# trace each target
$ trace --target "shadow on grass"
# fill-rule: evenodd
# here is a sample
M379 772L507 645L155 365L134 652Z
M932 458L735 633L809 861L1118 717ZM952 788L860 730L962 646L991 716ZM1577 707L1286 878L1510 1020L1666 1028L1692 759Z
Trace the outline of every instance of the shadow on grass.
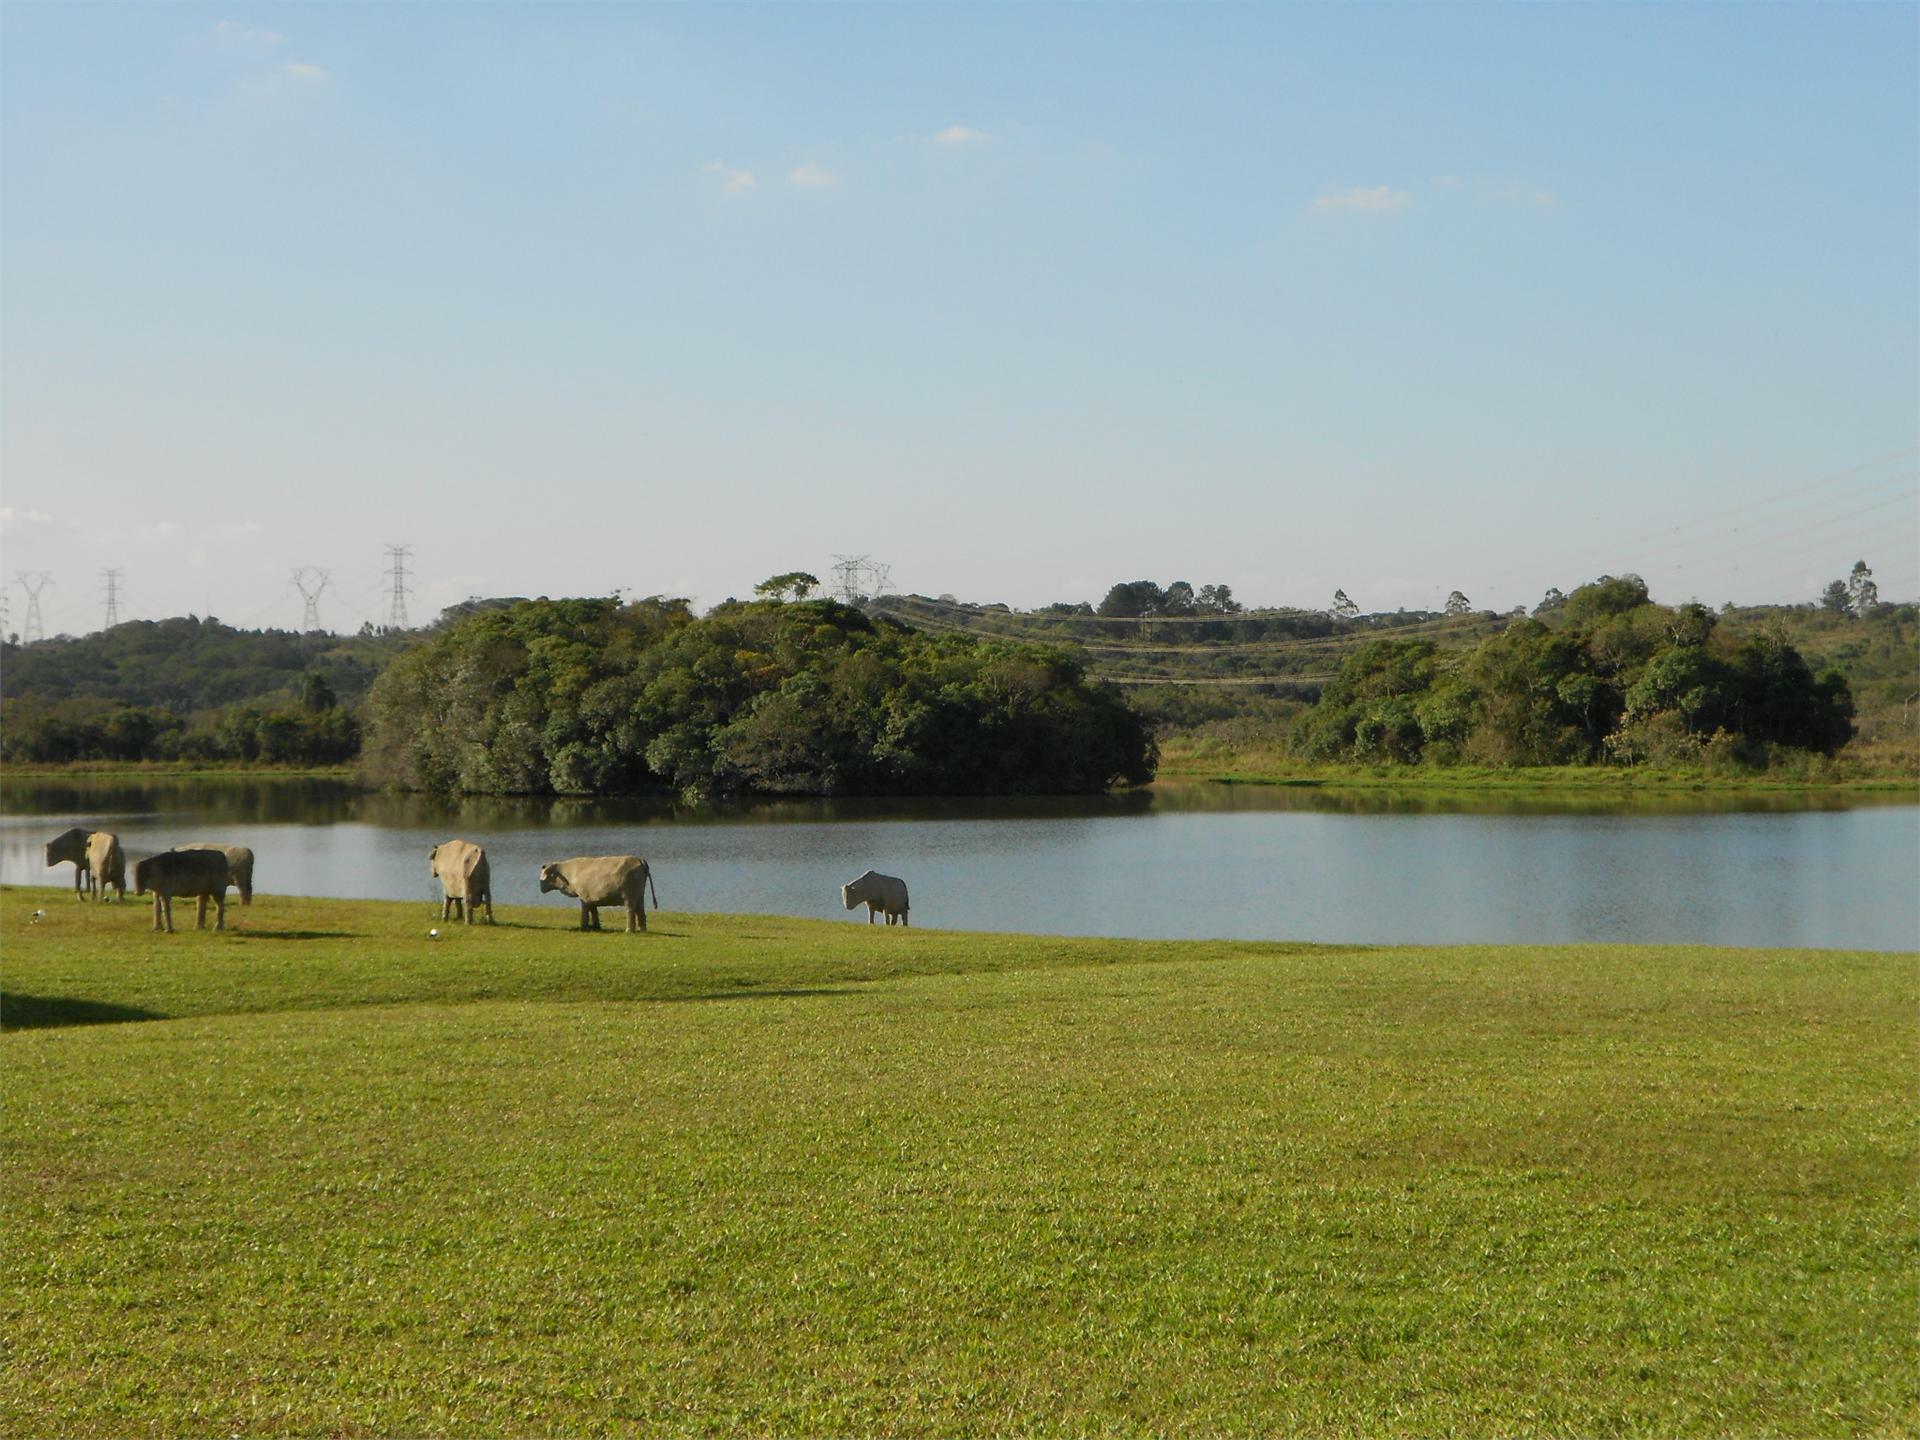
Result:
M0 1031L8 1031L121 1023L168 1018L160 1013L134 1007L73 998L35 996L13 992L0 992Z

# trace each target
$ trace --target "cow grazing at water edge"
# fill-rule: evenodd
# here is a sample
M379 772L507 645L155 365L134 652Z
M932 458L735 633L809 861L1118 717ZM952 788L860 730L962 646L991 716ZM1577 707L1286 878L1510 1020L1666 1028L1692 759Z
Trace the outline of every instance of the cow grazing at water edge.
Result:
M622 904L626 910L628 933L646 930L645 905L647 892L652 891L655 910L659 905L647 860L633 856L580 857L541 865L540 890L544 894L557 889L579 901L581 909L580 930L601 930L599 907Z
M466 924L475 924L475 908L485 904L487 924L494 924L490 884L490 868L484 848L459 838L438 844L429 853L430 873L440 880L443 890L441 920L446 921L452 916L463 917Z
M181 851L212 851L222 853L228 861L230 882L239 894L241 906L250 906L253 888L254 852L248 847L223 845L213 842L196 842L173 847Z
M227 887L229 883L229 863L225 854L217 850L170 850L137 862L133 868L136 894L153 893L154 929L174 932L171 914L172 899L183 895L198 900L196 928L204 928L208 899L214 900L218 910L215 930L223 930Z
M74 826L47 843L45 849L46 864L50 868L61 863L71 863L75 866L74 887L76 898L96 898L104 901L109 884L117 889L121 902L125 900L125 858L116 835L106 831L92 832Z
M844 907L849 911L864 903L869 909L869 924L873 923L876 912L885 914L887 924L909 925L909 902L907 887L904 880L869 870L853 881L841 887Z

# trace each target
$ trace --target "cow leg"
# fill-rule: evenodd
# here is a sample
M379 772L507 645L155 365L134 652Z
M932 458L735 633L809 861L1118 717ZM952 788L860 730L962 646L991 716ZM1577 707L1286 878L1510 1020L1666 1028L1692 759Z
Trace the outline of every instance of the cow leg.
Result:
M903 911L900 917L900 921L903 928L908 926L910 923L908 912Z
M225 893L224 889L215 897L216 913L215 931L224 931L224 919L226 903Z
M483 896L484 900L486 912L486 920L489 925L495 924L490 891Z
M209 900L208 896L204 893L196 897L196 929L204 929Z
M468 926L472 926L476 919L474 912L476 908L474 897L470 894L461 899L459 903L463 923Z
M153 921L152 930L157 931L162 930L162 902L160 894L156 891L153 897Z
M451 898L443 895L442 905L440 918L443 923L447 921L450 914Z
M156 904L162 907L165 921L165 932L169 934L175 933L171 913L172 895L157 896Z

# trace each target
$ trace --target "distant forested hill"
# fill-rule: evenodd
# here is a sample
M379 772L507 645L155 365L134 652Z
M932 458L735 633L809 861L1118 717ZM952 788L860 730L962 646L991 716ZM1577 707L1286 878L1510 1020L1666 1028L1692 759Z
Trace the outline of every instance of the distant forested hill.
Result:
M404 633L341 636L276 630L247 631L191 616L154 621L132 621L83 637L64 636L26 646L6 645L0 682L7 697L29 697L45 702L75 699L106 700L168 709L184 714L245 701L297 700L306 675L320 675L340 703L357 704L388 661L414 638Z
M943 641L951 653L1043 653L1076 667L1082 681L1112 681L1162 740L1260 750L1278 759L1353 758L1372 753L1427 760L1557 754L1604 763L1618 757L1603 745L1632 708L1642 722L1669 699L1682 716L1635 732L1657 741L1662 724L1679 732L1628 754L1677 754L1758 709L1754 689L1772 665L1802 692L1831 670L1844 680L1853 733L1841 753L1897 768L1920 764L1920 609L1912 604L1849 604L1845 594L1812 606L1724 607L1707 617L1700 645L1679 643L1695 611L1656 606L1625 576L1575 603L1555 589L1530 614L1474 610L1457 594L1444 612L1247 611L1221 586L1117 584L1100 606L1066 602L1033 610L915 596L886 596L862 607L878 635ZM477 598L446 612L431 630L349 636L242 630L194 617L124 624L102 634L5 647L0 654L0 758L19 763L103 759L330 762L356 757L375 679L399 656L479 622L498 627L527 601ZM683 728L661 750L662 769L622 775L621 784L762 788L788 780L744 778L757 766L778 769L773 749L749 763L745 722L727 706L690 749ZM733 601L698 619L681 603L651 600L619 613L673 611L677 625L763 626ZM1505 693L1546 685L1554 704L1524 706L1536 731L1496 744L1503 718L1521 714ZM777 687L788 712L844 704L836 691L795 684ZM1390 640L1418 672L1397 677L1383 650L1354 670L1355 653ZM1300 724L1331 690L1366 712ZM1829 684L1825 728L1814 725L1821 751L1843 738ZM1632 702L1628 696L1659 651L1674 650ZM1601 592L1622 601L1621 614L1587 615ZM729 656L707 655L702 676L732 671ZM730 758L713 761L704 748L723 730ZM757 733L773 746L782 728L766 720ZM859 642L877 655L905 641ZM877 761L840 760L842 776ZM1538 626L1529 642L1513 627Z
M23 763L100 759L155 760L262 760L287 763L336 763L354 758L359 748L358 708L377 674L416 637L403 632L347 636L242 630L192 616L156 621L133 621L82 638L64 636L30 645L8 644L0 654L0 758Z

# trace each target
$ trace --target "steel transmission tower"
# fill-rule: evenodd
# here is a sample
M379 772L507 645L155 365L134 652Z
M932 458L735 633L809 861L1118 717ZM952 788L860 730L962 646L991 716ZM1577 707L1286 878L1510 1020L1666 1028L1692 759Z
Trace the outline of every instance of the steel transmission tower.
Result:
M408 628L406 597L409 591L404 581L409 573L405 566L405 560L411 553L410 547L398 545L389 545L386 551L392 562L392 595L389 625L400 628Z
M119 623L119 581L123 572L115 568L110 568L103 571L103 577L106 583L104 629L111 629Z
M305 605L302 626L303 633L321 629L318 610L318 601L330 578L330 571L317 567L299 567L292 572L293 582L301 592Z
M40 596L43 589L53 581L50 572L21 573L16 577L28 596L28 607L22 630L22 643L30 644L45 638L40 605Z
M830 590L846 604L853 605L864 599L876 597L891 589L890 566L875 561L868 555L844 555L835 553L833 571L835 578Z

